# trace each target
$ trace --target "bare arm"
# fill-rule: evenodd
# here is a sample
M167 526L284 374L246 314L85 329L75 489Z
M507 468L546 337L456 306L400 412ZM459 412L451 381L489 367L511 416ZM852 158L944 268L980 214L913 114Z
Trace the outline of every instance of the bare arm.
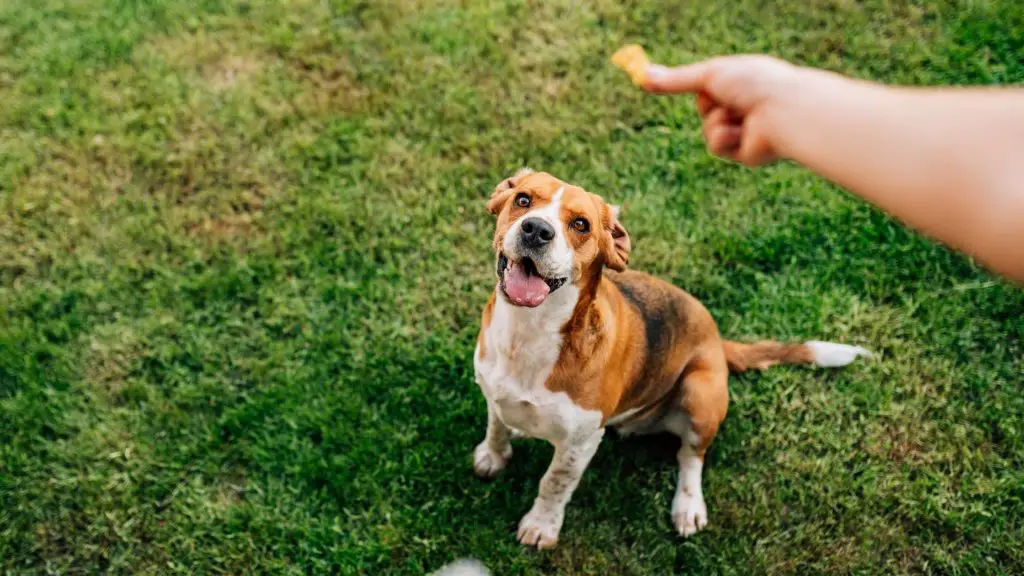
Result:
M815 70L795 67L771 57L726 57L673 69L652 66L645 89L658 92L697 92L709 147L714 152L754 166L779 157L795 160L871 202L911 226L980 260L992 269L1018 281L1024 280L1024 89L927 89L893 88Z
M977 258L995 270L1017 280L1024 280L1024 90L970 89L929 90L889 88L816 72L804 92L794 95L791 104L780 108L771 128L777 135L780 156L795 160L857 194L915 228Z

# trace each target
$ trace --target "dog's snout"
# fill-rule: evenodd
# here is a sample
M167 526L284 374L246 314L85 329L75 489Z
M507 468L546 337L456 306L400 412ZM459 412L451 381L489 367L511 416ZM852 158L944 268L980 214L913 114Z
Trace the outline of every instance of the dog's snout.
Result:
M539 218L529 218L524 220L521 226L523 244L527 247L534 248L542 246L551 242L555 235L555 229L546 221Z

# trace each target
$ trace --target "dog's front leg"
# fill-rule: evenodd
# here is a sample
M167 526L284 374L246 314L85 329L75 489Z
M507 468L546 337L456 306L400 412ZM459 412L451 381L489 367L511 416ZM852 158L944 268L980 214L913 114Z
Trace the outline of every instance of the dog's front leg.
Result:
M492 478L505 468L512 454L512 447L510 443L510 430L500 419L495 409L488 399L488 422L485 440L477 445L474 451L474 471L480 478Z
M550 548L556 545L564 517L564 510L590 461L596 452L604 433L604 428L600 428L595 432L582 438L573 438L555 443L555 452L552 462L540 483L539 492L531 510L519 522L518 539L523 545L536 546L540 549Z

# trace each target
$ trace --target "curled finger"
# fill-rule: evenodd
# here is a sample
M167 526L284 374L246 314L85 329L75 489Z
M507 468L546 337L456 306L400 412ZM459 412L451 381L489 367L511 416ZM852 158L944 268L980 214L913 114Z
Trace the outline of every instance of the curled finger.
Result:
M702 117L706 117L718 104L704 91L699 91L696 96L696 107L698 112Z
M728 110L722 107L713 107L703 119L703 134L706 140L710 139L712 129L721 126L730 124L729 119L729 114Z
M742 127L728 124L720 124L709 128L706 132L706 141L708 149L712 154L731 158L735 156L740 147L742 139Z

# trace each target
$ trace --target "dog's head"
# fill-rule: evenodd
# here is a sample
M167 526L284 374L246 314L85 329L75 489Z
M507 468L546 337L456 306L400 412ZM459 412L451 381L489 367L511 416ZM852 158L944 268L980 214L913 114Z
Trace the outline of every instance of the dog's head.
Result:
M535 307L543 303L551 293L568 283L578 286L598 278L604 265L619 272L627 266L631 241L617 218L617 209L608 205L601 197L564 182L546 173L539 173L524 169L499 184L487 204L488 210L497 217L494 241L500 290L511 303L518 306Z

